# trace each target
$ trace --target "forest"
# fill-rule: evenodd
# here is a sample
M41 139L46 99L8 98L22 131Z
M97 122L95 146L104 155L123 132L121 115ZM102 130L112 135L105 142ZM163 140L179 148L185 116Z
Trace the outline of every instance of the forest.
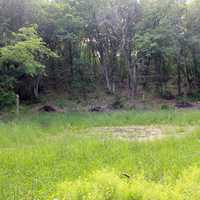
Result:
M0 0L0 200L200 200L200 11L200 0Z
M190 1L180 0L93 0L0 0L0 107L4 108L14 103L16 94L20 96L20 100L31 102L37 100L48 91L59 91L63 93L67 92L71 96L78 96L85 100L89 94L101 89L109 94L117 96L124 95L132 99L142 97L146 92L158 97L169 99L180 97L191 97L198 100L199 96L200 72L200 0L194 0Z

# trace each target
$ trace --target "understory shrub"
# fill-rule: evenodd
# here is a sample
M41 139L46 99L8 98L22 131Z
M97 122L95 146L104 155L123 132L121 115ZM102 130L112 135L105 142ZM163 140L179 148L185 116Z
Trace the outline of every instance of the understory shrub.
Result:
M111 106L112 109L117 109L115 110L119 109L122 109L124 107L124 103L123 100L120 96L116 95L114 100Z
M165 105L161 105L161 110L169 110L170 108L168 105L164 104Z
M141 175L136 177L128 178L123 177L118 175L113 171L108 171L104 170L95 172L87 178L83 179L79 178L78 180L74 181L67 181L59 185L57 189L57 192L49 197L49 200L114 200L200 200L200 168L196 167L191 167L183 172L181 176L175 181L170 179L170 177L166 177L163 182L154 182L146 179Z
M2 91L0 89L0 109L4 108L4 107L13 105L15 102L16 97L15 93L11 91L6 91L8 92Z

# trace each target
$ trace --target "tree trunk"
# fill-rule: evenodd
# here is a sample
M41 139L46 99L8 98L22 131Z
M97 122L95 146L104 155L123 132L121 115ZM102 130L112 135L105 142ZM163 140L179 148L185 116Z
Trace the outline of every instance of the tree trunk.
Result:
M71 77L73 78L74 74L73 69L73 57L72 42L70 41L68 41L68 56L69 60L70 68Z
M192 73L190 69L186 63L185 69L186 67L186 73L187 87L187 94L191 94L193 90L192 83L193 82L191 76L192 78L192 74L190 73Z
M130 97L136 97L137 95L137 70L135 66L131 67L129 67L129 93Z
M181 96L182 93L181 88L181 67L179 63L178 62L177 69L177 87L178 91L176 92L178 92L178 96Z
M137 85L138 87L137 80L137 66L134 62L133 67L133 81L134 91L133 92L134 96L137 96Z
M109 73L108 64L105 53L102 51L104 50L100 51L100 61L103 73L103 74L105 81L106 85L106 89L110 92L112 92L111 82L110 80Z
M163 96L163 84L162 75L161 68L162 62L161 58L162 60L161 56L157 56L155 59L155 63L157 78L157 90L159 91L159 95Z
M117 58L117 48L115 45L112 49L112 57L111 55L112 60L110 64L110 65L112 68L111 78L112 84L112 93L115 94L116 90L116 85L118 78L117 71L118 67Z
M134 98L135 96L136 98L137 92L137 71L135 63L132 61L131 50L127 51L125 51L125 58L128 69L129 75L129 93L130 97Z
M41 78L41 74L40 76L39 74L35 81L34 86L34 94L35 98L38 98L39 96L39 86Z
M106 87L110 93L112 90L112 89L110 81L108 68L107 64L103 63L103 67L104 75L106 83Z

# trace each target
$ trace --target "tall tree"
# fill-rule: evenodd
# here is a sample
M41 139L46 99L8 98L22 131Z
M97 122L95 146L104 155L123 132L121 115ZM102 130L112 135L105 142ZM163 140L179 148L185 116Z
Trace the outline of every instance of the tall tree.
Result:
M10 81L9 87L5 84L1 83L1 92L7 91L7 89L9 93L11 89L16 90L18 86L17 81L21 80L25 77L29 77L29 79L33 82L33 86L30 91L34 92L32 96L38 98L39 85L41 78L41 76L45 74L45 65L43 64L45 59L51 56L56 58L56 55L51 50L47 48L41 37L37 34L36 26L22 28L17 32L12 34L13 38L12 42L4 47L0 49L0 71L1 77L6 77L3 79L9 79ZM20 88L19 89L20 92Z

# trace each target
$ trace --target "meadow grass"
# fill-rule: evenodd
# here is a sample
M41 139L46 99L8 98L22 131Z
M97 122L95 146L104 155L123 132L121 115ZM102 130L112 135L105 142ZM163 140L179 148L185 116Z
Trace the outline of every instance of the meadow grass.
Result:
M200 111L173 111L120 112L91 114L91 113L40 114L25 114L12 119L0 122L0 199L17 200L28 200L39 199L44 200L48 198L51 194L55 192L58 185L66 181L73 181L87 177L96 170L114 170L119 174L125 173L133 177L139 174L143 174L146 179L157 182L161 182L168 178L175 182L184 169L194 166L200 167ZM104 140L94 136L84 137L85 130L95 127L114 126L143 125L165 125L168 124L174 126L197 126L193 134L180 138L171 137L159 140L149 142L123 141L112 139L108 140ZM82 132L83 134L77 134Z

